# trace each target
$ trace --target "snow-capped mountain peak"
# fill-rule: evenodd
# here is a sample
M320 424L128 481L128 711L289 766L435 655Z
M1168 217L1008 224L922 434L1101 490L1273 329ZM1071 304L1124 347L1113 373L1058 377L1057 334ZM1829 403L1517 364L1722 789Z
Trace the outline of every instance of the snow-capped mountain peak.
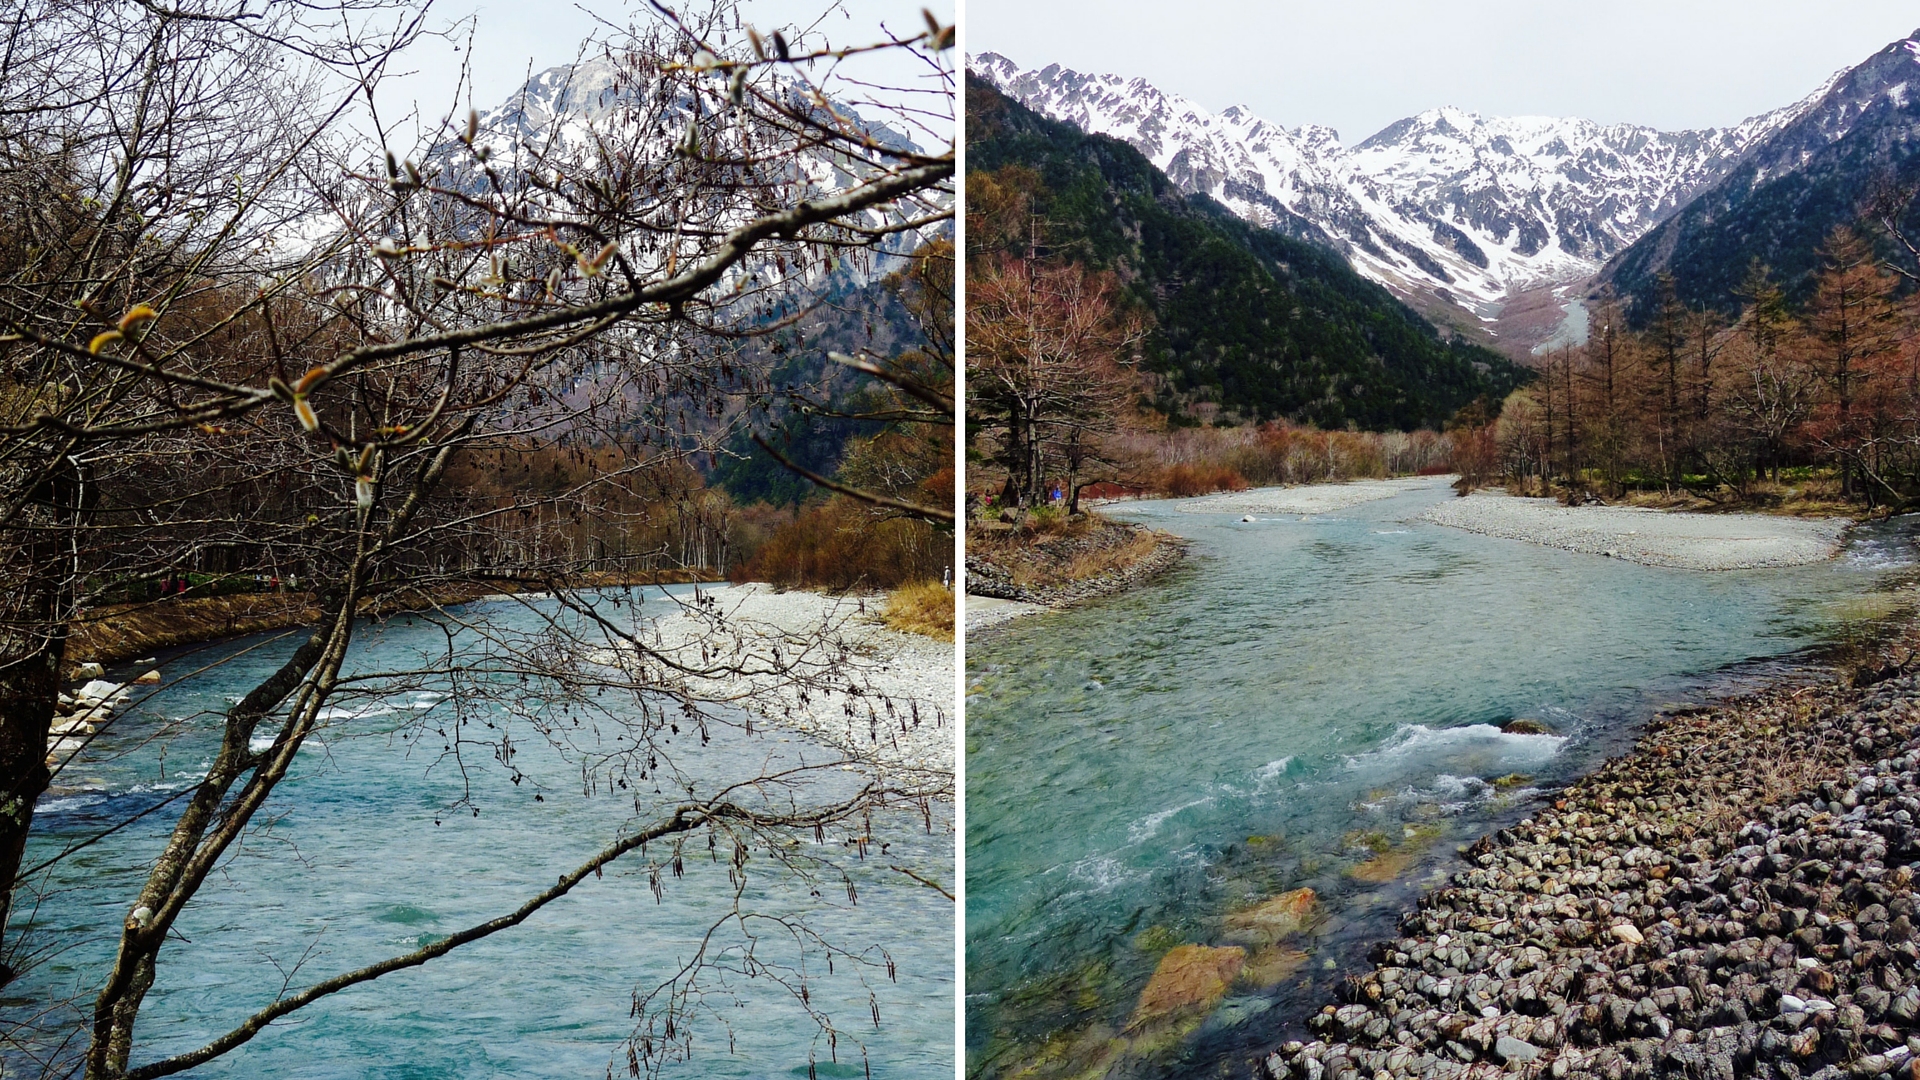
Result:
M1396 122L1349 148L1332 129L1314 124L1288 129L1237 105L1217 114L1136 78L1085 74L1055 65L1028 71L998 53L969 57L969 70L1042 115L1129 142L1186 191L1207 194L1254 223L1334 245L1364 274L1407 296L1434 296L1490 320L1506 297L1532 287L1582 280L1702 189L1724 176L1750 147L1784 126L1821 96L1723 128L1668 133L1644 126L1536 116L1487 117L1453 106L1434 108Z
M830 198L876 176L892 152L919 152L911 139L837 101L832 112L871 144L864 150L795 138L780 122L702 102L683 85L645 81L645 76L608 60L593 59L538 72L501 105L477 112L472 147L447 137L425 155L426 169L442 184L484 196L491 190L488 169L539 205L538 216L566 221L591 195L567 176L615 177L633 198L621 208L627 258L644 272L661 272L702 250L711 237L740 226L754 216L804 200ZM942 225L901 229L901 224L951 200L951 193L937 187L901 203L866 208L846 219L871 229L894 229L862 256L798 261L759 252L730 270L716 289L723 292L743 279L814 284L835 276L862 287L899 268L903 258L947 229ZM810 88L776 75L763 87L794 111L820 109ZM680 146L690 130L706 157L690 160Z

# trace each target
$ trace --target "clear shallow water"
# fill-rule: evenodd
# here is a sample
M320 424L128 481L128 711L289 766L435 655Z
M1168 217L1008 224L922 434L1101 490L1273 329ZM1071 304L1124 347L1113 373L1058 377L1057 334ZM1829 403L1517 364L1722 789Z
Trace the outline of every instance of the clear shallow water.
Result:
M1451 494L1442 484L1327 515L1242 523L1238 514L1187 514L1170 502L1129 505L1122 514L1194 539L1189 564L1155 585L1092 606L1031 618L968 648L968 1071L1006 1076L1043 1057L1041 1076L1077 1074L1088 1047L1122 1027L1160 955L1179 942L1221 943L1223 913L1301 885L1319 893L1323 922L1298 944L1312 957L1281 984L1237 993L1173 1056L1127 1067L1137 1075L1247 1075L1248 1060L1328 999L1326 983L1358 961L1366 941L1390 933L1398 911L1460 845L1620 748L1655 706L1777 674L1781 665L1752 662L1809 647L1851 610L1846 600L1890 583L1915 564L1909 521L1864 528L1842 558L1803 568L1706 574L1650 568L1411 522L1420 511ZM1547 722L1552 735L1502 735L1500 725L1519 716Z
M584 784L579 766L527 738L512 759L524 782L470 746L465 774L440 754L453 703L430 686L338 705L260 818L273 820L230 857L182 918L138 1027L135 1064L197 1047L271 1001L294 964L296 989L513 909L614 839L620 827L673 796ZM624 1075L631 998L669 976L728 909L727 850L712 863L695 836L680 880L663 871L663 898L656 904L646 868L669 857L660 846L626 856L523 924L417 968L346 990L281 1023L195 1076L478 1078ZM879 952L865 971L807 956L811 1000L864 1042L874 1078L942 1078L952 1075L953 912L951 903L886 868L894 863L951 879L952 823L937 816L930 836L918 816L873 825L890 852L858 861L832 831L817 850L846 868L858 887L858 906L830 886L813 896L754 853L744 907L772 916L805 916L842 946L883 948L898 963L899 982L888 981ZM165 689L113 725L40 802L26 863L32 865L198 780L219 738L219 710L290 653L294 642L250 638L162 661L170 678L224 655L230 661L206 675ZM61 861L35 881L45 899L17 913L10 934L40 958L0 999L0 1021L12 1026L51 1006L52 1037L87 1011L117 944L117 931L175 814L176 803ZM841 1037L836 1071L826 1039L782 988L735 977L696 1025L693 1061L668 1067L663 1076L804 1077L811 1056L827 1075L863 1075L861 1048ZM758 723L753 737L715 725L707 774L839 757L826 749ZM383 669L447 646L446 634L420 617L368 629L348 668ZM769 963L801 963L791 938L762 921L759 957ZM535 622L514 602L483 606L500 625L530 628ZM7 1053L6 1075L31 1075L17 1046Z

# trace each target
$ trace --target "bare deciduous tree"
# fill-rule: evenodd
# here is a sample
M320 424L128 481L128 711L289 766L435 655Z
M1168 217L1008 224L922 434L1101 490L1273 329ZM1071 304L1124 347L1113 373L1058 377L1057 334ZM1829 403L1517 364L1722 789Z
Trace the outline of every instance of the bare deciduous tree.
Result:
M0 877L12 892L35 800L51 779L45 755L67 639L101 603L141 599L190 572L297 577L319 618L274 671L228 708L207 774L186 791L99 981L81 1061L89 1078L168 1076L227 1053L310 1002L515 926L631 850L693 833L730 840L742 875L751 848L808 883L839 873L832 857L793 853L784 837L905 812L932 828L952 776L898 765L879 751L882 723L944 725L937 708L875 694L835 628L756 633L712 606L690 605L686 638L664 641L606 584L606 551L674 501L681 561L712 567L710 523L681 480L773 386L737 343L802 320L831 281L880 273L950 219L953 28L938 25L847 50L793 31L759 33L725 2L697 14L667 11L572 70L596 103L584 125L523 126L514 111L456 119L433 144L368 153L345 119L421 26L417 10L353 1L255 11L221 0L180 5L54 4L10 24L0 134L0 194L14 207L0 236L0 585L0 774L6 782ZM600 853L519 907L422 948L286 992L199 1050L138 1064L136 1027L178 919L261 818L334 701L428 684L452 694L457 722L446 746L497 745L492 766L519 781L509 722L532 726L549 752L633 796L632 814ZM549 589L552 599L523 605L534 632L443 609L450 645L442 660L402 672L358 672L350 665L366 614L477 581ZM849 726L836 761L731 775L703 763L677 725L708 732L830 694L846 698ZM636 999L635 1070L674 1058L714 955L705 950L676 976ZM839 66L879 49L918 57L929 83L896 96L890 128L865 118L836 94ZM498 498L456 481L476 463L538 452L593 461L580 478ZM574 710L599 715L617 745L583 742L555 718ZM935 384L916 372L882 367L875 376L905 391ZM793 976L794 994L833 1040L839 1031ZM859 701L874 724L862 745L851 721ZM643 797L628 778L652 776L660 795ZM946 147L921 151L899 129L911 130ZM56 1050L47 1069L65 1075L75 1061ZM737 891L724 925L749 918Z
M1001 258L970 268L968 317L970 415L995 432L1001 461L1007 472L1005 503L1025 507L1040 499L1052 456L1075 488L1090 462L1100 455L1101 438L1116 431L1130 404L1132 351L1145 331L1137 318L1121 311L1111 274L1089 272L1078 264L1046 265L1036 261Z

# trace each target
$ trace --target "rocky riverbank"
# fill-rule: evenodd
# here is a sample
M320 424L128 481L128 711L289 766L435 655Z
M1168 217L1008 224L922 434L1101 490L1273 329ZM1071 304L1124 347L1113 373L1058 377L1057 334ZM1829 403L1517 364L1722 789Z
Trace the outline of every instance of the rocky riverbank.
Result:
M1345 980L1343 997L1309 1020L1316 1041L1287 1043L1265 1059L1274 1080L1468 1080L1501 1076L1655 1077L1904 1080L1920 1076L1920 943L1914 873L1920 858L1920 682L1889 666L1860 681L1771 691L1714 708L1682 710L1656 719L1631 755L1610 761L1533 816L1469 848L1466 867L1401 920L1400 937L1376 946L1373 970Z
M1098 519L1083 528L1055 536L1023 537L1014 532L996 534L978 529L970 530L966 563L967 593L1051 608L1066 606L1134 587L1173 568L1186 555L1186 539L1142 526Z

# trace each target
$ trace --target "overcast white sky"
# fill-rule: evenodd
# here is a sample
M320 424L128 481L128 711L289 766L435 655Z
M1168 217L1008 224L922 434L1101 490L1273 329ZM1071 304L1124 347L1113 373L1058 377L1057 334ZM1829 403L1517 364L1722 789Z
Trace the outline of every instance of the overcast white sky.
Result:
M474 77L471 103L483 110L502 104L534 73L576 60L582 40L612 24L621 28L656 18L646 0L435 0L429 12L429 25L442 30L472 16L474 28L470 55ZM815 26L833 46L873 43L884 39L882 24L905 36L925 30L922 8L931 9L944 24L953 21L954 0L773 0L741 0L742 20L764 31L783 26ZM381 106L389 121L415 102L430 116L446 116L468 43L463 35L456 41L424 40L408 54L402 67L408 74L382 87ZM924 68L875 57L856 69L864 76L881 82L924 78ZM455 111L462 118L468 103L461 101Z
M1830 75L1920 28L1920 5L1908 0L1595 0L1549 3L1534 0L1196 0L1173 4L1117 0L967 0L963 40L969 52L996 51L1031 69L1054 63L1087 72L1137 76L1217 112L1236 103L1289 128L1313 122L1335 127L1349 146L1398 119L1443 104L1488 115L1553 115L1676 129L1728 125L1806 96Z

